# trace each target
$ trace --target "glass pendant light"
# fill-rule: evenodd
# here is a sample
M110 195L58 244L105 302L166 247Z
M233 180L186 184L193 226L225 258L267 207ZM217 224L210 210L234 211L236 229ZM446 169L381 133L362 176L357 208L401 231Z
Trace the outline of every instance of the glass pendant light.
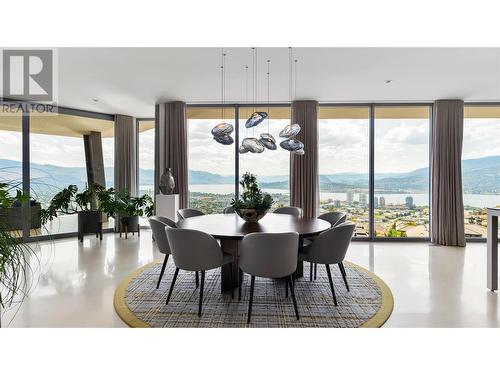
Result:
M264 145L257 139L252 137L250 138L245 138L242 142L242 147L243 147L247 150L252 153L262 153L265 149Z
M225 61L226 53L225 55L224 50L222 50L221 57L221 100L222 104L221 111L221 116L222 122L216 125L211 131L214 140L219 143L223 145L230 145L234 143L233 139L230 135L234 129L233 125L225 122Z
M285 138L292 138L296 136L300 131L301 130L300 125L296 124L289 124L291 125L287 125L279 134L280 137Z

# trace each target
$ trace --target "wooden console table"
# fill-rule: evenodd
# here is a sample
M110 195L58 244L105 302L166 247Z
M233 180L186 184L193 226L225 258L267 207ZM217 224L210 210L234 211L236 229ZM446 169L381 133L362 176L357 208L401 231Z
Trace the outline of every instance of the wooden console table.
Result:
M498 290L498 218L500 215L500 208L488 208L487 211L488 220L487 223L487 287L492 291Z

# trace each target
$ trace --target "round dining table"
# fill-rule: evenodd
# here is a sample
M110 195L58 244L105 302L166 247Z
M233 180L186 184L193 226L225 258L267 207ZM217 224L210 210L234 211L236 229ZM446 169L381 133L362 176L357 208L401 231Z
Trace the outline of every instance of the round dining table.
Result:
M232 213L230 214L214 214L191 217L178 221L177 226L184 229L192 229L202 231L211 235L215 238L220 240L221 246L223 251L233 255L235 259L234 266L226 265L221 268L221 291L225 292L229 291L238 286L236 280L238 280L238 243L246 235L252 233L276 233L297 232L299 235L299 250L303 245L304 238L315 236L331 227L330 223L324 220L316 218L303 218L285 214L279 214L269 213L258 222L254 223L247 222L240 218L237 214ZM296 277L303 277L303 262L298 260ZM233 277L231 277L231 268L233 271Z

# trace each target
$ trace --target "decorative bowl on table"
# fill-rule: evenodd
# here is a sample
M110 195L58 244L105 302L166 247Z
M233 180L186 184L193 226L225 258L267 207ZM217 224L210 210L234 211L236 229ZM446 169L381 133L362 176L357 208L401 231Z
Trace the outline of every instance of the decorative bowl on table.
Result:
M235 209L235 211L239 217L240 216L244 221L252 223L257 222L261 219L267 214L268 210L260 211L255 210L257 209L247 208L242 208L240 209Z

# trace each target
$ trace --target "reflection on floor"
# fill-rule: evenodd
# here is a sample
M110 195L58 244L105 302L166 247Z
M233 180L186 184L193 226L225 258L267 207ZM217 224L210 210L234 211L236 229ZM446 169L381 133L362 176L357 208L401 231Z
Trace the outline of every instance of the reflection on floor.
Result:
M486 243L471 243L465 248L456 248L436 246L424 243L380 243L354 242L349 250L348 259L373 271L385 280L392 290L395 298L395 309L385 327L500 327L499 295L486 290ZM106 234L101 242L89 235L82 245L74 238L41 243L42 272L37 284L19 310L12 309L3 316L3 326L10 322L10 327L121 327L125 326L113 310L113 296L116 286L128 273L153 260L162 258L152 244L150 232L144 231L140 238L120 239L116 234Z

